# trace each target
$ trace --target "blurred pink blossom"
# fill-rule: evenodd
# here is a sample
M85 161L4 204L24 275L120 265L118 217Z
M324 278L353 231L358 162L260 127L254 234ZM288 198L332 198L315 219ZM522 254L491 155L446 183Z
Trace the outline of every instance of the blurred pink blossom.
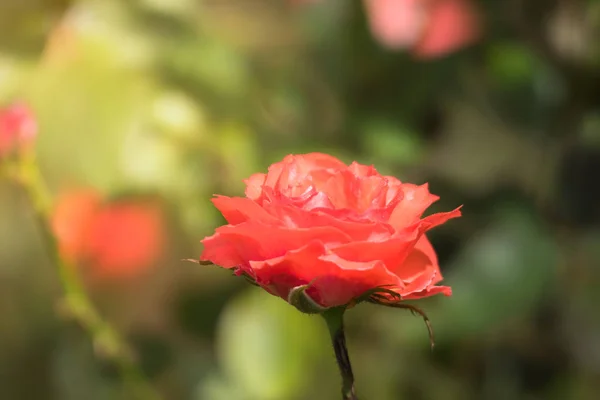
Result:
M370 29L374 37L383 47L393 50L407 49L418 58L436 58L458 50L476 42L481 37L481 21L476 9L472 0L363 0ZM292 0L293 3L312 3L319 0Z
M364 0L371 30L375 38L384 46L391 49L409 49L416 56L422 58L430 58L439 57L460 49L473 43L479 39L481 31L479 18L471 0Z

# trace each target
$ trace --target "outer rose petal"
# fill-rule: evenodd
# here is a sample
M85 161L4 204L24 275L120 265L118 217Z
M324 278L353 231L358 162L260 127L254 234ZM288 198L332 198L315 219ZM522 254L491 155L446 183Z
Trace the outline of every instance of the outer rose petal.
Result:
M432 229L447 222L449 219L456 218L460 217L462 215L460 209L463 207L461 206L450 212L445 212L433 214L421 220L421 223L424 227L425 231Z
M448 286L431 286L420 292L416 292L402 296L403 300L414 300L433 296L437 294L442 294L446 296L452 296L452 288Z
M346 168L346 164L337 158L327 154L315 152L301 155L294 156L298 160L300 164L304 165L310 171L318 169L341 169Z
M419 231L417 227L411 231L407 230L401 235L396 236L384 241L378 242L367 241L353 242L336 247L331 249L331 252L343 259L354 262L362 262L381 261L386 267L391 272L397 275L394 271L403 265L406 259L412 251L419 237Z
M442 293L448 296L451 295L451 288L444 286L433 286L443 279L439 267L436 253L428 239L423 235L402 265L393 271L407 285L403 288L395 290L405 299L413 299L430 296L438 293Z
M326 193L336 209L348 209L356 211L358 213L363 213L373 207L383 207L385 204L385 196L387 188L387 182L380 176L370 176L360 177L354 174L350 169L346 169L332 176L325 184L322 188L318 188Z
M439 273L439 268L437 260L437 256L431 244L424 234L416 243L410 253L402 263L395 268L392 272L399 276L402 281L408 284L413 282L424 272L430 267L433 266ZM438 276L438 281L442 279L441 272Z
M322 243L312 242L305 247L288 253L284 256L260 262L252 262L251 266L259 284L266 286L274 293L286 299L291 289L296 286L311 283L307 293L323 307L331 307L343 305L367 291L378 286L399 284L398 278L388 272L382 263L377 261L366 263L355 263L344 260L333 254L328 254Z
M373 165L363 165L358 163L355 161L348 166L348 170L357 177L360 178L374 177L382 178L382 177Z
M420 218L426 209L440 198L430 193L428 189L428 184L426 184L419 186L411 184L402 184L401 189L403 196L402 200L397 205L390 217L389 223L397 229L400 229L413 223Z
M333 227L313 227L309 229L291 229L266 225L256 222L249 222L235 226L229 225L218 228L215 234L202 240L205 247L200 259L208 261L225 268L241 267L248 266L250 261L261 261L285 255L288 251L300 248L314 240L337 244L349 242L351 238L344 232Z
M234 225L252 220L262 222L266 224L280 224L280 221L273 217L263 208L253 200L247 198L235 197L217 196L211 200L215 206L221 213L228 223Z

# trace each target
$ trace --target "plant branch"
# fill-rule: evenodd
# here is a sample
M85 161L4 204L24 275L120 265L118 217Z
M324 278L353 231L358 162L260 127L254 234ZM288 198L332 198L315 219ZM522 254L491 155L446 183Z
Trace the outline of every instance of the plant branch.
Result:
M40 172L35 156L31 153L21 155L18 165L18 180L32 204L39 229L51 260L56 266L64 293L62 308L68 315L76 320L90 336L97 351L112 361L118 366L124 382L136 399L145 400L159 400L160 396L146 379L134 360L130 348L118 332L106 321L100 315L91 301L73 265L69 264L60 254L57 241L51 227L52 203L50 194Z
M358 400L355 392L354 383L354 377L350 360L348 355L343 324L343 316L345 309L344 307L336 307L327 311L322 314L326 321L330 334L336 358L340 372L342 376L342 400Z

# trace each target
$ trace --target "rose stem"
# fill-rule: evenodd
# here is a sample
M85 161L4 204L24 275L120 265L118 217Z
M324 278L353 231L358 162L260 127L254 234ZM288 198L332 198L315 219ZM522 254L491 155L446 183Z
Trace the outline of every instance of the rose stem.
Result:
M326 311L322 314L326 321L330 334L337 362L342 378L342 396L343 400L359 400L355 394L354 381L354 377L350 360L348 355L343 324L343 315L345 311L345 307L336 307Z
M130 389L136 399L151 400L159 400L160 396L152 386L146 380L143 373L132 358L130 348L117 331L106 321L102 318L87 295L83 284L76 273L75 268L66 261L60 254L55 236L50 225L52 209L51 197L40 172L39 167L33 154L29 153L21 155L18 165L19 169L18 180L22 186L31 202L39 229L52 261L56 266L65 295L63 304L68 315L76 319L91 337L94 344L105 356L110 358L119 368L124 382Z

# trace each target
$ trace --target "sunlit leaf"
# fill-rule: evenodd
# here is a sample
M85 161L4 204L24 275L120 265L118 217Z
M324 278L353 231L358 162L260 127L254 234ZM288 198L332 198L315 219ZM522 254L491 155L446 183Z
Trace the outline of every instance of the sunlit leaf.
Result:
M329 345L328 337L319 326L322 320L304 315L282 300L257 289L247 291L232 301L224 311L218 333L218 354L229 379L238 385L254 399L267 400L295 399L299 393L303 393L302 387L308 383L316 356L323 345Z

